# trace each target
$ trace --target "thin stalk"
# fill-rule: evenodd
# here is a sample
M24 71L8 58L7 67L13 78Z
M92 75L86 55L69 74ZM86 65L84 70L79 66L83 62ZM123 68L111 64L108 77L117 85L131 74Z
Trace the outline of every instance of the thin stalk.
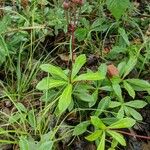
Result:
M114 130L122 134L131 136L143 139L148 140L150 140L150 137L148 136L144 136L131 133L123 131L118 130Z

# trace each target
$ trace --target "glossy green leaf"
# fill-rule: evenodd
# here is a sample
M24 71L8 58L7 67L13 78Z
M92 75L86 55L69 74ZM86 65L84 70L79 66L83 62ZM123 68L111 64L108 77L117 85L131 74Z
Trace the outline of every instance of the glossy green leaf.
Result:
M122 80L119 76L114 76L110 79L113 85L114 84L119 84L123 81Z
M127 50L124 46L120 45L121 46L113 46L111 50L107 55L107 58L111 60L116 60L116 58L120 57L120 54L124 54L128 51Z
M119 63L118 68L117 66L119 73L120 77L121 76L124 74L126 63L126 61L121 61L123 62Z
M9 55L8 50L7 44L6 43L4 38L0 33L0 65L6 60L6 56L8 56Z
M118 144L118 141L115 139L113 139L111 143L111 148L113 149L114 147L114 150L115 150L115 146L116 148Z
M82 122L76 126L75 127L73 133L74 136L77 136L83 134L85 131L86 133L87 128L90 123L89 121L85 121L83 122Z
M52 130L42 134L40 139L40 143L45 143L45 141L51 141L54 137L57 129L53 129L55 130Z
M133 100L135 101L130 101L125 103L126 106L129 106L135 108L142 108L146 106L148 104L144 101L140 100Z
M121 145L126 146L126 142L123 136L122 134L121 136L121 134L114 131L107 130L107 133L111 135L114 139L118 141Z
M144 80L140 79L127 79L126 81L132 85L134 85L145 89L146 88L150 88L150 83Z
M91 121L94 126L101 129L105 129L106 127L102 121L96 116L91 116Z
M15 112L17 113L11 115L10 117L9 115L9 121L7 121L11 124L13 124L13 123L18 121L21 117L20 113L19 112Z
M109 108L115 108L120 106L121 104L121 102L113 101L111 101L109 105Z
M121 88L119 84L112 84L113 89L115 93L119 100L120 101L122 102L123 101L122 92Z
M51 141L46 141L42 143L41 144L38 149L39 150L52 150L53 144L53 142Z
M130 3L129 0L106 0L107 7L112 14L116 19L117 20L119 20L125 12L127 8L128 8Z
M9 14L5 14L1 19L0 24L0 34L4 33L8 31L8 27L11 23L11 19L12 20L10 15Z
M79 93L75 95L81 100L87 102L94 102L94 100L93 96L88 93L85 92L81 92L83 93Z
M101 130L97 130L91 134L90 135L85 137L85 139L87 139L89 141L94 141L100 137L102 135L103 131Z
M89 31L85 28L78 28L75 32L75 36L76 36L79 42L85 40L87 36L88 32Z
M21 111L26 113L27 111L26 107L21 103L16 103L16 105L17 109Z
M19 141L19 144L20 150L30 150L29 147L29 143L27 139L25 138L27 137L21 137Z
M103 132L101 139L100 137L100 142L97 148L97 150L105 150L105 135L106 137L105 132Z
M36 117L34 113L34 110L33 109L29 111L28 114L28 121L31 127L36 130L36 118L34 117Z
M118 121L110 125L109 128L113 129L122 128L131 128L136 122L134 119L130 118L124 118L122 119L121 119Z
M115 117L106 117L108 118L103 118L101 119L104 123L105 124L109 126L110 125L118 121L118 120L120 120Z
M44 71L50 73L51 75L55 75L65 80L68 80L68 78L64 72L61 68L57 66L57 67L53 65L49 64L43 64L39 67Z
M113 91L112 87L110 86L105 86L98 88L103 91Z
M101 76L98 72L94 73L90 72L88 73L82 74L77 77L73 80L75 82L80 81L84 81L89 80L87 81L91 80L89 81L103 80L105 78L102 74Z
M142 121L143 119L143 118L139 112L138 112L134 109L130 107L127 107L128 112L135 120Z
M129 39L128 40L128 35L127 35L125 30L123 28L119 28L118 31L119 32L121 36L129 47L130 44Z
M99 18L97 18L93 23L91 26L92 29L96 28L101 26L104 21L103 19Z
M67 84L67 82L60 80L56 80L49 77L45 77L47 78L43 78L37 85L36 88L39 90L46 90L57 87L62 86L66 84Z
M123 85L124 87L127 91L130 96L134 99L135 97L135 92L131 85L129 84L125 81L123 81Z
M108 108L110 103L111 103L111 100L109 96L107 96L103 98L99 103L97 109L95 113L95 116L99 116L102 112Z
M47 90L43 92L43 94L40 99L42 102L47 102L45 103L50 102L52 102L56 97L58 93L56 90L51 90L53 89L49 90L47 92Z
M99 93L97 88L93 93L92 96L94 101L93 101L89 103L89 107L91 107L95 105L98 99L98 95Z
M70 83L64 90L60 97L58 104L59 112L62 113L68 108L71 102L72 98L72 86Z
M84 54L79 56L76 58L74 65L73 63L73 66L71 78L73 79L77 74L81 68L86 62L86 57Z
M137 57L135 56L131 56L124 69L124 73L123 78L125 78L134 68L137 62Z
M117 114L117 118L120 119L122 119L124 116L124 107L122 106L119 110Z
M70 112L74 109L74 105L75 105L73 100L72 100L68 108L69 113Z
M103 65L102 63L98 69L98 73L99 71L100 75L105 77L107 72L107 65L103 63Z

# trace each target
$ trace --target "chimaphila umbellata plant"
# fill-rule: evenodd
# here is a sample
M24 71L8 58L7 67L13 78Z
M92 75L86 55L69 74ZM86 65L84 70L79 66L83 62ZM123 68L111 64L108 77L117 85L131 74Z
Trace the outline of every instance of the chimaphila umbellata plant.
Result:
M140 115L135 109L145 107L147 103L141 100L134 100L137 88L140 89L142 84L146 84L145 88L146 92L149 89L150 85L147 81L136 79L126 79L127 75L132 71L137 62L137 57L131 56L128 62L121 62L118 67L118 75L106 76L108 69L106 64L102 64L96 72L90 70L84 71L82 69L86 62L86 56L83 54L79 55L76 59L74 59L75 49L75 32L77 28L78 19L79 15L79 9L85 2L78 0L65 0L63 3L63 7L65 11L68 29L67 33L70 37L70 57L71 63L69 68L63 70L59 67L51 64L43 64L40 68L44 71L48 73L48 77L44 78L38 83L37 88L39 90L44 91L44 94L48 99L53 98L50 100L56 101L54 109L57 115L63 115L63 114L71 111L77 107L77 103L81 101L88 104L88 108L95 109L92 113L91 119L82 122L74 128L73 136L78 136L82 134L87 130L87 126L94 125L94 132L84 138L90 141L96 141L98 150L104 150L106 140L112 143L110 150L114 150L117 146L119 144L126 146L125 140L120 130L117 129L130 128L134 126L137 120L141 122L142 118ZM122 92L122 88L126 90L133 99L129 102L125 102ZM103 99L99 100L99 93L103 91L107 91L108 96L104 97ZM118 16L114 14L115 18L118 20L122 14ZM48 98L52 93L57 96ZM113 8L109 7L110 11L114 12ZM84 73L80 73L81 69ZM117 107L120 109L113 109ZM102 117L104 114L106 118ZM107 116L108 113L112 114ZM98 106L97 105L98 100L99 101ZM134 118L129 118L132 116ZM135 103L137 104L135 107Z

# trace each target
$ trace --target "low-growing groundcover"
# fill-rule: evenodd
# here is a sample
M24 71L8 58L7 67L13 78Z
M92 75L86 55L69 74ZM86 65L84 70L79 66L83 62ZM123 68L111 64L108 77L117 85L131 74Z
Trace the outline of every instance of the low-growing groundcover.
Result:
M74 0L5 0L0 2L0 149L5 150L80 150L88 149L91 150L116 150L120 149L131 150L141 150L149 149L150 120L150 80L149 76L150 72L149 65L150 67L150 5L148 0L139 1L135 0Z

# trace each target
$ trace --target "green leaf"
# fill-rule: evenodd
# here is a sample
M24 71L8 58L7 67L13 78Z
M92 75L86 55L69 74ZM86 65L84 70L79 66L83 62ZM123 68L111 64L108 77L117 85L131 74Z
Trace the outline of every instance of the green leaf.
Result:
M14 115L9 116L9 121L7 121L11 124L13 124L13 123L18 121L21 117L18 111L17 113L13 114Z
M50 73L51 75L55 75L65 80L68 80L68 78L64 72L61 68L57 66L57 67L53 65L49 64L43 64L39 67L44 71Z
M121 45L119 46L113 46L111 50L107 55L107 59L108 58L112 60L116 60L116 58L120 57L120 54L126 54L127 49ZM119 73L120 73L120 72L119 71Z
M122 103L123 100L122 95L122 91L120 85L118 84L112 84L113 89L118 98Z
M91 26L91 30L92 29L99 27L100 29L100 27L104 21L103 19L99 18L97 18L93 23Z
M111 101L110 97L108 96L104 97L99 103L97 109L95 113L95 116L99 116L102 112L108 108Z
M73 133L74 136L77 136L83 134L85 131L86 133L87 128L90 123L89 121L85 121L83 122L82 122L76 126L75 127Z
M129 0L106 0L107 7L112 14L116 19L117 20L119 20L125 12L127 8L128 8L130 3Z
M101 130L97 130L91 134L90 135L85 137L86 140L90 141L94 141L99 138L102 134L103 131Z
M118 144L118 141L114 139L113 139L111 143L111 148L115 150L115 146L116 148Z
M29 150L40 150L38 149L39 147L39 141L37 144L37 140L36 142L32 137L29 137L28 141L29 145Z
M58 93L57 91L53 90L47 90L43 92L43 94L40 99L42 102L47 102L45 103L49 102L52 102L56 97Z
M124 87L127 91L130 96L134 99L135 97L135 92L131 85L129 84L125 81L123 81L123 85Z
M106 117L108 118L104 118L100 119L105 123L103 124L110 125L118 121L118 118L114 117Z
M110 86L105 86L98 88L103 91L113 91L112 87Z
M128 35L127 35L125 30L123 28L119 28L118 31L128 46L130 45L129 38L128 40Z
M109 24L107 23L106 25L104 18L100 18L98 17L93 23L90 28L91 29L90 32L94 31L97 32L104 32L109 28Z
M46 141L40 145L38 149L39 150L52 150L53 144L53 142L51 141Z
M84 54L79 56L76 58L74 65L73 63L73 66L71 78L73 79L77 74L81 68L86 62L86 57Z
M135 101L130 101L125 103L126 106L129 106L135 108L142 108L146 106L148 104L144 101L140 100L133 100Z
M61 96L60 97L58 104L59 112L62 113L68 108L71 102L72 98L72 86L70 83L64 90Z
M34 110L30 110L28 113L28 121L31 127L36 130L36 121L35 117Z
M85 28L78 28L75 32L75 37L76 35L77 39L79 42L85 40L87 36L88 30Z
M111 101L109 105L109 108L115 108L120 106L121 104L121 102L113 101Z
M134 85L144 89L148 89L147 88L149 89L150 87L150 83L144 80L138 79L127 79L126 81L132 85Z
M88 93L85 92L81 92L83 93L79 93L75 95L81 100L87 102L94 102L94 100L93 96Z
M96 116L91 116L91 121L94 126L101 129L105 129L106 127L102 121Z
M130 128L136 123L134 119L130 118L127 117L127 118L120 119L120 120L110 125L109 128L113 129L120 128Z
M94 100L95 101L93 101L89 103L89 107L91 107L95 105L98 99L98 95L99 93L97 88L93 93L92 96Z
M97 72L95 73L90 72L80 75L73 80L75 82L80 81L84 81L88 80L89 82L89 80L94 81L99 80L103 80L105 77L101 75Z
M122 61L124 62L119 63L118 68L117 66L119 73L120 77L121 76L124 74L126 63L126 61Z
M119 76L114 76L109 80L113 83L111 84L119 84L123 81L122 80Z
M67 84L67 82L60 80L56 80L49 77L45 77L47 78L43 78L37 85L36 88L39 90L46 90L57 87L62 86L66 84Z
M5 33L6 32L8 28L11 23L11 16L10 16L7 14L6 14L1 18L0 25L0 34Z
M68 108L68 111L71 112L74 108L74 101L72 100Z
M106 137L105 133L104 131L100 140L100 142L98 146L97 150L105 150L105 135Z
M20 137L19 144L20 150L29 150L29 143L27 139L25 138L27 137Z
M120 119L122 119L124 116L124 107L122 106L119 110L117 114L117 118Z
M103 65L102 63L98 69L98 73L99 72L101 76L106 77L107 71L107 65L103 63Z
M139 112L138 112L134 109L130 107L127 107L128 113L135 119L139 121L142 121L143 119L143 118Z
M123 136L122 134L121 136L121 134L114 131L107 130L107 133L111 135L114 139L118 141L121 145L126 146L126 142Z
M21 103L16 103L16 108L21 111L26 113L27 111L26 107Z
M137 62L137 57L135 56L131 56L124 69L124 73L123 78L125 78L134 68Z
M0 37L0 65L6 60L6 56L10 55L9 54L8 48L3 36L1 34Z

